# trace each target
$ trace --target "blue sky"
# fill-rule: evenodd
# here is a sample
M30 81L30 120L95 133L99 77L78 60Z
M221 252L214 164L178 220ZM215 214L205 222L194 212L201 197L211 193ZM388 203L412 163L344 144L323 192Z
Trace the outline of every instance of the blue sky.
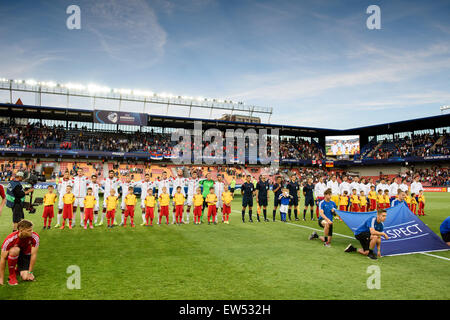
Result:
M228 99L265 107L274 107L271 123L337 128L347 128L440 114L439 106L450 104L450 1L261 1L175 0L21 1L3 1L0 5L0 40L3 45L0 54L0 77L62 82L94 83L114 88L144 89L181 95ZM81 9L81 30L68 30L66 26L66 7L76 3ZM373 3L381 7L381 30L369 30L366 26L366 8ZM183 111L172 109L171 115L183 115Z

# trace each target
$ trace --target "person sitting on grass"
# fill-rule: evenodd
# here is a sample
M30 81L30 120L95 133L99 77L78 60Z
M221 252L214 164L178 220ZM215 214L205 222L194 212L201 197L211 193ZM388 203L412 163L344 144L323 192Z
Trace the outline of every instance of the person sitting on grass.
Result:
M337 208L335 203L331 200L331 196L332 190L328 188L324 193L324 199L319 204L319 212L320 216L318 222L319 226L324 229L324 236L318 236L317 232L314 232L310 235L309 240L312 240L317 238L321 240L326 248L331 246L331 242L333 231L333 217L336 213Z
M344 251L347 252L357 252L371 259L376 260L377 258L373 251L377 245L378 257L381 257L381 239L382 235L385 239L389 239L386 233L383 232L384 228L384 224L383 223L386 219L387 214L386 210L383 209L378 211L376 216L368 218L363 224L356 229L355 234L355 238L360 241L362 248L358 249L351 244L350 243Z
M34 267L37 257L37 253L40 241L39 235L33 231L33 222L26 220L21 220L17 225L18 230L7 236L3 243L1 248L0 269L0 285L4 284L5 265L8 265L9 274L8 285L18 285L17 274L25 281L34 281L35 278L33 272Z

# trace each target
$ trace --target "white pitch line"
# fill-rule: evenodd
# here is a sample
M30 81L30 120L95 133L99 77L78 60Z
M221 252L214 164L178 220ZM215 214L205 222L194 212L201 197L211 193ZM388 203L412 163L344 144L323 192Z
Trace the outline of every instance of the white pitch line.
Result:
M305 228L316 231L323 231L320 229L318 229L306 226L286 222L286 224L298 227ZM445 257L440 256L427 253L423 252L418 252L421 254L437 258L445 260L450 261L450 259ZM333 235L338 235L347 238L351 239L355 239L355 238L350 236L337 233L333 233ZM236 210L232 210L233 212L240 213L242 213ZM278 221L277 221L275 222L280 222Z
M421 254L437 258L442 259L449 261L450 261L450 258L448 258L440 256L427 253L422 252Z

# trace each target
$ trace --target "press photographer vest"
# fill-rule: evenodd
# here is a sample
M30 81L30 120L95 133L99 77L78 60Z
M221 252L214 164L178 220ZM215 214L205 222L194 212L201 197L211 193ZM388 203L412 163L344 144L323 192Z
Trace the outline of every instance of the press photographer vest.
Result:
M18 186L16 185L21 185L21 182L15 181L10 181L8 185L7 186L6 195L7 203L6 201L6 206L10 208L13 208L15 201L15 197L13 193L13 190ZM25 197L24 196L21 200L23 203L25 199Z

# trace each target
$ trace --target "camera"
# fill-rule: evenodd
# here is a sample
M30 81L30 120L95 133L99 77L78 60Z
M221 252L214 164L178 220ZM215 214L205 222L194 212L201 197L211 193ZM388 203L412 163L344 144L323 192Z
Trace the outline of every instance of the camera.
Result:
M35 172L25 172L23 181L24 183L24 190L25 192L29 190L40 181L42 181L42 178ZM42 204L44 199L39 197L35 199L33 203L33 192L31 192L27 195L30 197L28 202L24 201L23 205L25 210L29 212L27 213L34 214L36 211L36 207ZM45 177L44 179L43 181L45 181Z

